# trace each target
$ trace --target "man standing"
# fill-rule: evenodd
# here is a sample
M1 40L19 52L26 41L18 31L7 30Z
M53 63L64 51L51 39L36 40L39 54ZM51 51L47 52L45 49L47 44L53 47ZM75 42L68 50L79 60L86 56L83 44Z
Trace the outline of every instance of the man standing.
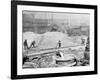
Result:
M31 44L30 48L33 47L31 48L35 48L35 42L34 40Z
M24 49L28 49L27 39L26 41L25 39L24 44Z
M81 38L83 46L85 43L85 39Z
M61 41L59 39L58 44L58 48L61 48Z

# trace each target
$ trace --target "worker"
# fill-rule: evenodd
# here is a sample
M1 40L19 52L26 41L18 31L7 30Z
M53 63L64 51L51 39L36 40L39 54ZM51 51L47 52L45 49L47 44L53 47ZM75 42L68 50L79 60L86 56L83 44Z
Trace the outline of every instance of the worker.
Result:
M85 39L81 38L83 46L85 43Z
M24 44L24 49L28 49L27 39L26 41L25 39Z
M59 39L58 44L58 48L61 48L61 41Z
M30 48L33 47L31 48L35 48L35 42L34 40L31 44Z

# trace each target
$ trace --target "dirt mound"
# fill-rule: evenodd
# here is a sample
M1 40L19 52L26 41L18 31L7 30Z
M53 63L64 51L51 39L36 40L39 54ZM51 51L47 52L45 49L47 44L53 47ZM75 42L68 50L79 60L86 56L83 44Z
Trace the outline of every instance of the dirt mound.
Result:
M61 47L66 47L78 45L78 43L73 43L72 39L69 37L68 36L68 35L61 32L47 32L43 34L43 38L40 45L38 45L38 48L42 49L55 48L56 48L59 40L61 41Z

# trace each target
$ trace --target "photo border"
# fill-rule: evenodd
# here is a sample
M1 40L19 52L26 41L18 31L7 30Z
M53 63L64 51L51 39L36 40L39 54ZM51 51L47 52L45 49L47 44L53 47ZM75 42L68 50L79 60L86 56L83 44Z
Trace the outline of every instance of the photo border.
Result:
M56 3L41 2L27 1L11 1L11 78L14 79L19 79L32 78L36 78L49 77L53 77L68 76L83 75L97 74L97 6L95 5L90 5L72 4ZM95 63L94 67L94 71L89 71L73 72L67 72L57 73L41 74L21 75L17 75L17 51L18 53L17 48L17 5L27 5L40 6L55 7L70 8L76 8L89 9L93 9L94 11L94 54L95 52L94 59L94 63Z

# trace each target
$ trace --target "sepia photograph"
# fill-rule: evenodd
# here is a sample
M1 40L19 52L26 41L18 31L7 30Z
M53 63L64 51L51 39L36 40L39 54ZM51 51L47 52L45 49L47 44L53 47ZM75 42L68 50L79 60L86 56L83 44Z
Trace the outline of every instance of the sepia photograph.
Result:
M23 45L22 55L23 59L23 69L28 68L42 68L65 67L85 66L89 66L90 64L90 38L89 34L90 30L90 14L88 13L82 13L64 12L55 12L37 11L24 11L26 10L22 11L22 24L23 30L22 28L23 41L22 39Z

